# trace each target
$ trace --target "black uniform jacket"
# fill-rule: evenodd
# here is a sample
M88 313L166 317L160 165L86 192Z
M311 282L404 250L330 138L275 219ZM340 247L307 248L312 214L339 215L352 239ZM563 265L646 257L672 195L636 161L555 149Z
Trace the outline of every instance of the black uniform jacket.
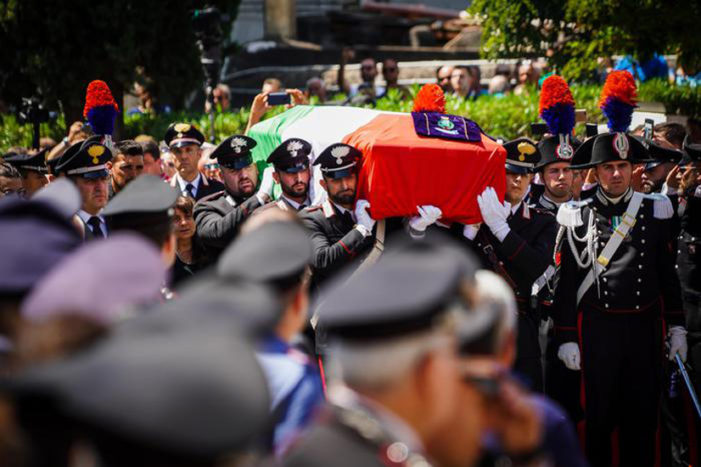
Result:
M235 198L223 190L203 198L195 204L193 215L196 225L197 242L204 248L208 263L215 261L221 253L235 238L243 221L256 209L262 205L255 195L244 200Z
M694 196L694 189L689 189L679 200L679 209L681 224L681 230L678 241L677 271L680 279L683 295L684 309L686 314L687 328L690 341L701 342L701 197Z
M562 243L560 277L553 307L553 315L556 333L561 342L577 342L578 311L588 309L602 312L631 314L648 312L657 313L663 310L667 325L683 325L679 282L675 269L675 257L672 249L670 220L654 217L654 200L648 198L643 200L633 226L599 278L599 287L594 283L584 295L578 308L576 301L578 288L591 268L579 268L566 237ZM576 235L581 238L585 235L590 217L594 216L597 235L596 253L598 257L613 234L614 229L613 220L624 214L632 196L632 191L616 204L612 204L599 191L581 210L583 225L575 228ZM579 253L584 248L583 243L576 242Z
M554 216L550 213L522 202L516 212L508 217L507 221L511 230L501 243L484 223L471 243L464 236L463 240L471 244L472 249L482 261L483 266L494 271L504 278L511 286L515 293L520 311L526 312L529 308L531 291L533 283L542 275L553 260L553 252L557 228L557 223Z
M359 263L372 246L373 242L373 236L364 237L355 227L355 223L349 213L343 214L331 201L325 201L322 205L308 208L300 212L300 217L305 227L309 230L313 250L312 263L314 284L318 286L345 266L352 263Z

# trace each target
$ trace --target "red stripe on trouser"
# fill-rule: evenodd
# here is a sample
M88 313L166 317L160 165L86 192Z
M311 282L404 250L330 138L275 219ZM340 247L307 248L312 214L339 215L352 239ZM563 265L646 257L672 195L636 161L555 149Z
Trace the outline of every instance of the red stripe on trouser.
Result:
M583 359L582 320L583 313L580 311L577 318L577 328L580 353L580 373L581 377L580 382L580 404L584 414L582 421L577 424L578 434L583 451L586 447L586 408L585 385L585 376L583 366Z
M324 393L324 395L328 400L327 391L326 381L325 374L322 359L320 355L318 358L318 362L320 373L321 380L322 384L322 388Z

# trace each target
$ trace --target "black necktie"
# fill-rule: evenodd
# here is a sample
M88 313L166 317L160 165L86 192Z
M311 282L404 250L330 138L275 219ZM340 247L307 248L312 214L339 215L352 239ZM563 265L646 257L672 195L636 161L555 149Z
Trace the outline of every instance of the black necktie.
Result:
M194 186L190 183L189 182L186 186L186 195L192 198L194 198L193 189L194 191Z
M101 221L98 216L93 216L87 221L88 225L90 225L91 231L95 237L104 238L105 238L105 236L101 228Z
M352 217L352 216L349 211L344 211L341 216L343 216L342 217L346 223L351 225L355 224L355 222Z

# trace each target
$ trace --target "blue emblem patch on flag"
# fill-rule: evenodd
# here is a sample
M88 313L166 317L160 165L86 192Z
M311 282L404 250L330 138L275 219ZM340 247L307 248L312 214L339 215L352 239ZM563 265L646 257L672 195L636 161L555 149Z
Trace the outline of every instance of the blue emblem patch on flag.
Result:
M412 112L415 130L417 135L424 136L472 142L480 142L482 130L477 123L463 117L459 116L443 114L436 112Z

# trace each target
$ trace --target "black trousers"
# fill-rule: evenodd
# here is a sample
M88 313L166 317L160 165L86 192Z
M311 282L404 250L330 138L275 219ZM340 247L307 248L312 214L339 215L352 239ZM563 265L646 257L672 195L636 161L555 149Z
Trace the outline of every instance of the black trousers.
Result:
M540 318L539 314L532 312L525 312L519 311L517 322L518 333L517 338L516 358L513 369L520 377L524 378L532 390L538 392L543 392L543 371L541 359L541 353L538 338Z
M585 305L582 310L582 365L584 381L586 434L585 449L586 455L592 466L603 467L611 465L612 443L612 434L618 428L618 448L620 459L619 467L653 467L655 457L655 442L660 394L662 343L661 321L656 313L616 313L602 312Z
M583 412L581 402L581 371L576 371L568 369L562 361L556 356L561 342L552 335L548 335L548 340L545 361L545 392L547 396L559 404L566 412L574 424L583 419Z

